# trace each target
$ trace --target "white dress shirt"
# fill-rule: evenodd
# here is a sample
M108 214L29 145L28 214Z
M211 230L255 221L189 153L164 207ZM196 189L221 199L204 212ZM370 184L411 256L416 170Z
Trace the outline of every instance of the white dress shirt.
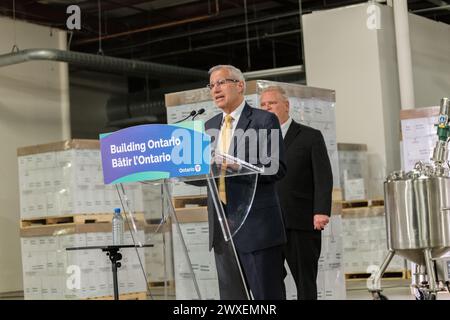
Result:
M245 105L245 99L243 99L242 103L232 112L229 114L233 117L231 124L231 132L230 137L233 137L234 133L235 130L240 117ZM222 151L221 149L221 144L220 139L221 141L222 132L225 128L224 121L225 123L225 116L227 116L228 115L224 112L223 111L223 115L221 127L219 134L218 139L216 146L217 151L218 150L223 152L221 153L228 153L228 150Z
M284 139L289 128L292 122L292 118L290 116L287 121L286 121L282 124L281 125L282 134L283 138Z

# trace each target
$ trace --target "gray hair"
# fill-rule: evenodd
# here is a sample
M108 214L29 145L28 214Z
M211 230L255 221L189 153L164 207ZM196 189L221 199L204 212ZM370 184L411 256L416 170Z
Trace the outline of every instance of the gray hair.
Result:
M289 101L288 97L287 96L286 91L281 87L277 85L272 85L274 86L270 86L263 89L260 94L261 95L266 92L270 92L273 91L278 92L285 101Z
M242 81L244 85L244 93L245 95L246 85L246 84L244 76L241 70L231 65L216 65L209 69L208 74L211 75L212 73L221 69L225 69L229 71L232 77L236 79L237 80Z

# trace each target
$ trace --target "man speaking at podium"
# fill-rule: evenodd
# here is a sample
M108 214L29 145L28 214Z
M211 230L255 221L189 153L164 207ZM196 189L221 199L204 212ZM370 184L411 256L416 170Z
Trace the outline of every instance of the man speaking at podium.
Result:
M286 173L283 142L279 121L275 115L266 111L250 107L245 101L244 97L246 84L242 72L232 65L219 65L209 69L210 79L208 86L215 105L223 111L205 123L206 133L212 132L212 149L225 153L264 169L264 173L259 174L254 199L246 220L233 238L234 243L247 286L255 299L285 299L284 283L283 246L286 242L286 238L280 206L275 186L276 181L280 180ZM209 196L208 201L208 214L210 237L210 249L214 248L216 264L218 274L220 295L221 299L248 299L230 242L225 241L212 201ZM247 186L239 183L241 177L217 178L219 194L226 215L237 207L241 190ZM239 133L252 138L246 143L240 140ZM262 159L262 149L268 151L267 157ZM257 150L257 157L251 155L253 150Z

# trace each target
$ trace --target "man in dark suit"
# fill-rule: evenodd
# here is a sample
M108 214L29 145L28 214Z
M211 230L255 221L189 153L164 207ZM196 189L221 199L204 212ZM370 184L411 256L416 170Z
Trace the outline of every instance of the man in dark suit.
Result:
M271 86L262 91L260 98L260 103L262 108L277 115L281 125L286 151L288 174L278 183L278 191L284 216L287 236L288 240L285 249L286 259L297 287L297 296L299 300L317 300L317 284L318 262L321 250L321 232L328 223L331 209L331 201L333 182L331 167L324 140L320 131L294 122L289 116L289 102L283 89L278 86Z
M243 283L247 285L255 299L285 299L283 279L284 275L283 245L287 242L280 205L276 190L275 182L285 176L286 168L284 157L284 149L279 122L276 116L266 111L252 108L244 101L245 81L240 70L230 65L219 65L210 69L210 82L208 86L215 105L223 111L205 123L206 132L211 135L213 148L264 169L264 173L258 175L254 199L244 223L233 237L234 246L225 240L210 195L208 199L208 215L210 235L210 249L214 247L221 299L248 299ZM225 213L229 217L236 213L245 202L249 202L247 188L251 187L250 176L237 176L217 180L220 197Z

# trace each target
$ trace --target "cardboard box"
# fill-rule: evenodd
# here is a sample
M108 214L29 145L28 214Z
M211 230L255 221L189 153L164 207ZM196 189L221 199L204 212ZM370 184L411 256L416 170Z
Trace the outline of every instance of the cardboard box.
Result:
M339 166L341 187L343 191L343 199L347 201L368 199L369 192L368 187L369 187L368 182L371 179L370 174L367 150L367 145L361 144L338 143Z
M367 268L371 265L376 265L380 266L387 254L387 249L385 219L384 214L382 215L379 210L372 210L368 208L356 210L354 209L348 210L344 210L343 221L343 261L345 273L367 273ZM400 271L404 269L404 259L396 255L389 265L387 271Z
M107 213L112 213L116 207L122 207L115 185L104 186L99 144L99 140L69 140L56 143L52 143L20 148L18 149L19 179L21 219L39 218L52 216L76 214ZM160 188L150 185L136 183L124 185L126 193L135 212L144 212L145 205L149 201L154 201L161 193ZM156 207L157 203L153 202L149 208L153 208L153 212L145 212L149 219L156 215L160 216L161 206Z
M66 247L97 246L111 244L111 224L107 223L76 225L70 227L54 226L38 227L21 230L22 256L25 299L83 299L108 295L112 295L112 283L111 264L105 253L100 250L88 250L66 251ZM135 249L122 249L122 266L119 270L120 293L128 293L146 291L146 285L142 271L139 265ZM80 288L70 288L74 274L67 271L78 270L80 277ZM138 251L144 262L144 253L141 247ZM142 227L138 233L144 233Z
M153 244L155 247L145 248L145 258L147 274L147 280L151 283L153 282L174 281L174 265L173 267L174 253L172 243L171 223L167 223L164 225L150 225L145 228L146 242L148 244Z
M429 163L437 138L435 125L437 123L440 107L438 106L432 106L434 107L417 108L409 110L401 110L400 115L401 122L402 164L402 170L409 171L413 169L416 162L421 161Z

